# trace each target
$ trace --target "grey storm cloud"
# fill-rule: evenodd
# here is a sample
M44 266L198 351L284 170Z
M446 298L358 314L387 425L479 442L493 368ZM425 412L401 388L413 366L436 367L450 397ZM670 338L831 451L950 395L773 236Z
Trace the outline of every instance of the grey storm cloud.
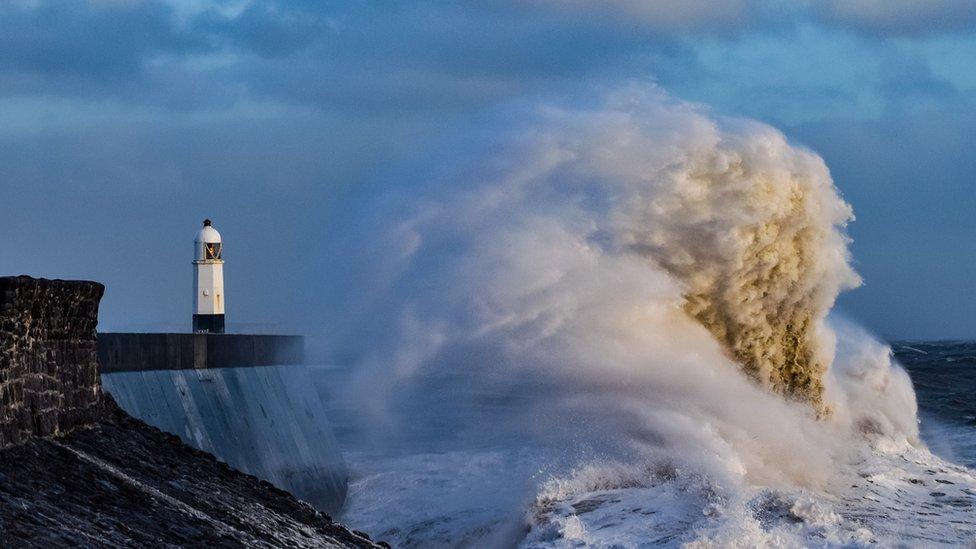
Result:
M384 5L299 2L255 2L232 14L215 6L181 16L168 2L92 2L68 0L61 2L10 3L0 7L0 76L3 95L48 94L59 96L114 96L128 101L180 105L179 96L188 96L184 108L195 102L203 106L252 94L260 98L323 105L363 104L397 109L430 106L478 104L523 91L534 83L562 78L575 80L588 73L607 73L633 63L632 49L650 50L641 62L650 66L681 49L672 37L653 29L608 27L542 13L524 18L526 6L500 4L490 7L449 3Z
M950 22L955 25L976 13L970 2L872 1L814 4L761 0L613 0L596 4L579 0L521 0L372 4L272 0L246 3L238 10L216 1L189 11L178 2L156 0L113 2L43 0L0 4L0 96L43 94L65 97L109 97L129 102L191 110L253 98L334 108L362 108L374 111L461 109L477 108L505 98L573 87L581 81L604 81L637 77L653 78L663 83L696 70L698 41L735 39L740 33L782 32L813 17L825 23L874 30L899 27L901 21L935 32Z
M813 5L826 22L876 34L899 34L919 36L961 31L971 31L976 21L976 4L970 0L828 0Z
M709 31L725 32L738 30L751 24L761 12L762 4L756 0L662 0L654 1L632 0L610 0L603 2L593 2L585 0L522 0L522 4L545 9L568 12L579 16L644 26L666 32Z
M597 9L582 0L487 0L416 2L328 2L314 1L192 2L152 0L31 0L0 2L0 233L19 236L0 242L0 267L4 272L101 279L110 285L103 318L108 328L177 324L186 319L189 240L202 217L213 217L227 239L228 291L236 296L227 311L237 318L288 318L320 324L353 310L345 296L360 282L362 265L375 259L357 250L358 231L375 215L377 201L395 201L474 150L483 155L524 104L586 104L620 81L655 81L675 95L774 123L821 151L837 170L838 186L850 192L863 229L854 226L855 250L867 261L865 297L848 302L875 319L894 288L876 284L877 273L899 267L880 235L894 230L882 213L899 200L862 192L866 186L887 184L908 187L925 176L916 170L869 170L868 165L894 153L907 164L912 156L897 138L918 130L935 144L921 150L944 184L962 185L967 164L939 152L970 154L957 137L976 130L972 89L923 49L925 34L942 35L968 16L964 5L895 1L859 11L832 4L766 0L606 1ZM919 29L901 23L895 6L908 5ZM953 122L949 134L922 123L927 118ZM903 334L906 323L881 321L878 327ZM955 201L942 218L956 218L963 202ZM910 37L891 45L887 34Z
M147 56L163 52L182 54L207 48L206 38L174 28L171 9L159 3L109 4L102 5L78 0L66 0L62 2L45 2L25 4L7 3L0 5L0 68L9 83L12 75L28 81L34 78L61 77L117 84L120 79L137 77Z

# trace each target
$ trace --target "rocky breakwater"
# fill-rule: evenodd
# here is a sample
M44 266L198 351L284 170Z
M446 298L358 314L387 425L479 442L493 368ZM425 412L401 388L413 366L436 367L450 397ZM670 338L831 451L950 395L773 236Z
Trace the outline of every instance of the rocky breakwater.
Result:
M365 534L350 531L291 495L249 475L237 472L208 454L184 445L180 440L127 415L100 388L95 342L98 304L105 288L94 282L33 279L29 277L0 277L0 547L100 546L115 547L174 545L201 545L263 547L377 547Z

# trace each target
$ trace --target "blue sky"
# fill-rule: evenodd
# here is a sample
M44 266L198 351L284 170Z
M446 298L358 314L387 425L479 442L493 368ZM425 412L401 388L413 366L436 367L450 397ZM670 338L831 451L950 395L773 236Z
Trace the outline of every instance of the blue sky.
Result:
M242 321L336 324L362 258L349 258L368 203L391 190L405 190L493 130L498 113L527 101L588 101L597 90L628 80L654 81L677 97L710 105L718 113L751 117L770 123L823 156L858 219L850 228L856 262L866 285L842 297L839 309L887 338L963 338L976 336L976 222L976 142L976 4L967 0L832 0L804 2L773 0L605 0L515 0L447 2L128 0L10 0L0 3L0 232L0 269L3 273L93 278L107 283L102 328L178 327L189 322L191 240L201 219L212 216L227 240L229 314Z

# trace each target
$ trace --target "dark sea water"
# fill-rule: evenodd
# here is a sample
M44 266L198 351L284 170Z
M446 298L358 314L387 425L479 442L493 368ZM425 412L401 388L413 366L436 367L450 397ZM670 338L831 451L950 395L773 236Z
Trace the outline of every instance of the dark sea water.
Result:
M933 452L942 457L968 467L976 467L976 341L947 341L943 342L898 342L892 344L895 357L908 371L913 381L918 402L922 436Z
M724 486L708 477L678 475L659 485L617 479L629 470L628 463L605 458L608 446L595 446L599 439L574 439L571 434L581 418L557 415L561 408L544 406L564 394L544 379L475 377L464 369L440 370L396 382L395 390L380 392L381 380L358 378L350 368L321 366L313 379L329 408L338 443L351 470L350 495L338 518L398 547L678 547L686 542L704 538L708 547L773 545L786 539L785 546L965 546L976 539L976 474L976 346L976 342L892 343L895 359L911 374L917 397L922 438L931 451L914 447L885 448L835 465L839 488L831 492L732 485L721 498L713 500L713 486ZM771 500L784 509L771 514L762 509ZM541 508L539 497L553 500Z

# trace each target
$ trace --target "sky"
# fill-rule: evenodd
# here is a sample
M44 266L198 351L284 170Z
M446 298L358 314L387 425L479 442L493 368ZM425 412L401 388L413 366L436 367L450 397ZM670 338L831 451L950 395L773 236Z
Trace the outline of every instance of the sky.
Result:
M584 103L601 90L627 81L654 82L675 97L708 105L717 114L755 118L781 129L792 141L822 154L857 219L849 228L855 264L866 284L840 297L838 310L886 338L953 339L976 337L976 221L976 70L976 4L968 0L605 0L530 0L390 2L294 0L0 0L0 233L0 273L99 280L107 285L99 327L104 330L189 329L192 240L203 218L211 217L225 239L228 322L256 326L310 326L338 330L356 300L358 265L371 259L353 253L377 197L402 196L431 173L476 146L518 104L559 99Z

